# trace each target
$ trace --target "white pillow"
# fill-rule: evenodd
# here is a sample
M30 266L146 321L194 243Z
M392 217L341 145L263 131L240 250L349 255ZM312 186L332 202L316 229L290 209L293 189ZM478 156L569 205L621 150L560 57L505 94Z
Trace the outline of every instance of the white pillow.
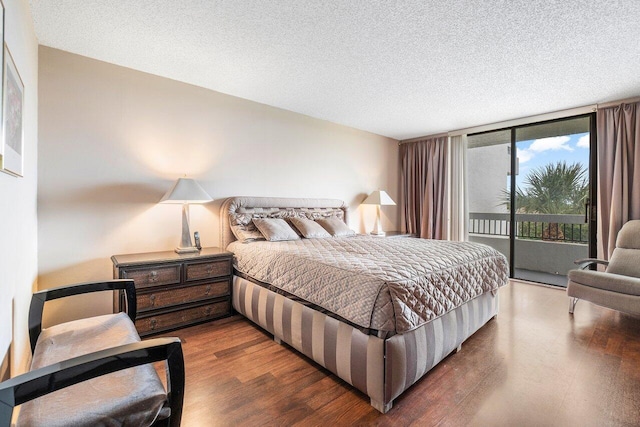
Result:
M356 234L355 231L351 230L344 222L336 217L332 217L324 219L318 219L316 222L319 224L333 236L336 237L351 236Z
M300 238L296 232L289 226L285 220L277 218L256 218L252 220L254 224L264 237L269 241L299 240Z
M291 218L290 221L299 232L306 238L326 238L331 236L322 226L315 222L315 221L303 218Z
M237 240L243 243L247 243L259 240L265 240L264 236L261 233L255 226L253 223L250 223L246 225L237 225L231 226L231 230Z

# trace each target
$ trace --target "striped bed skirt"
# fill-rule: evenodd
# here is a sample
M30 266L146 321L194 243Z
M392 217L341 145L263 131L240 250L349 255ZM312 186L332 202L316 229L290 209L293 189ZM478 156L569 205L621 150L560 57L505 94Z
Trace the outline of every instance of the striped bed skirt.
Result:
M370 397L372 406L384 414L391 408L393 400L423 376L488 321L498 313L498 294L488 293L479 296L456 309L412 331L385 339L363 333L356 328L242 278L234 276L233 287L233 307L240 313L273 335L276 341L283 341L335 374Z

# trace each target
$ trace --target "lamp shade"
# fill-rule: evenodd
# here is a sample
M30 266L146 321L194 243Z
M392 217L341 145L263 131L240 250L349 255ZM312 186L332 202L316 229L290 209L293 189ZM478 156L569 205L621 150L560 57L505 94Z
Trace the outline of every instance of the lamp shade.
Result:
M369 195L361 204L380 205L397 205L384 190L376 190Z
M160 201L160 203L206 203L213 200L211 197L195 180L187 178L179 178L173 186L163 197Z

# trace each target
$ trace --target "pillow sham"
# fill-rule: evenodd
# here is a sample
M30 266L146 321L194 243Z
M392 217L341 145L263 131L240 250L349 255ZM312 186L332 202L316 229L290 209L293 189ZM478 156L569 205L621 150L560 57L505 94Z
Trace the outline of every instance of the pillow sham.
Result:
M335 237L351 236L356 234L355 231L351 230L343 221L335 217L323 219L318 219L316 222L322 226L329 234Z
M326 238L331 236L323 227L314 221L304 218L290 218L290 221L299 232L306 238Z
M287 223L284 219L276 218L254 218L253 223L257 228L268 241L276 241L297 240L301 239L298 235Z
M239 242L243 243L248 243L259 240L265 240L264 236L261 233L255 226L253 223L250 223L246 225L237 225L231 226L231 230L234 235Z

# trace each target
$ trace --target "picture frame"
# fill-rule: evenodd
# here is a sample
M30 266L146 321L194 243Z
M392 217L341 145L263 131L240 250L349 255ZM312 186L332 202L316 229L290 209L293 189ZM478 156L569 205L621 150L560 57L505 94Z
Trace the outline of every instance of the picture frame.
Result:
M6 43L4 45L4 57L2 95L3 95L2 118L2 161L0 166L2 166L2 171L12 175L22 177L23 173L24 158L23 154L24 144L24 84Z

